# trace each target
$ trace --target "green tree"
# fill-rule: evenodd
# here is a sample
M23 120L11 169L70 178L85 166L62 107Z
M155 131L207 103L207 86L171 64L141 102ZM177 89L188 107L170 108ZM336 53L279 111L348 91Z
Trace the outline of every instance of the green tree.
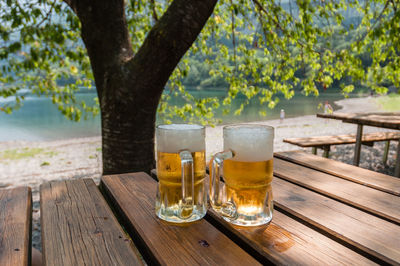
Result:
M261 103L267 102L271 108L278 102L277 93L282 92L287 99L293 96L295 87L300 87L307 94L318 94L317 86L330 87L334 81L342 81L343 93L351 92L355 83L361 83L379 92L387 90L382 84L392 84L399 88L400 67L399 56L400 8L398 1L365 0L361 3L356 0L291 0L281 1L259 0L133 0L129 1L45 0L30 1L14 0L1 0L0 5L1 67L0 82L2 86L0 93L3 97L16 96L15 105L4 104L0 110L8 113L20 106L24 97L18 90L26 86L33 93L49 97L69 119L79 120L81 116L98 112L96 107L77 102L74 94L80 86L90 87L94 80L101 112L102 132L103 170L105 174L147 170L153 168L154 148L154 130L156 111L181 115L190 121L196 119L203 123L212 118L212 110L221 104L228 109L233 98L243 94L246 100L236 113L240 113L251 98L258 97ZM229 85L225 99L220 103L216 98L196 99L183 88L181 81L190 71L188 56L199 56L209 67L210 83L223 80ZM166 102L171 94L182 94L188 102L182 106L168 106ZM360 55L369 54L369 66L364 67ZM352 41L349 45L335 46L343 39ZM349 21L343 15L348 13L352 15ZM170 94L161 94L166 86ZM294 73L303 73L301 79ZM66 84L62 80L74 81Z

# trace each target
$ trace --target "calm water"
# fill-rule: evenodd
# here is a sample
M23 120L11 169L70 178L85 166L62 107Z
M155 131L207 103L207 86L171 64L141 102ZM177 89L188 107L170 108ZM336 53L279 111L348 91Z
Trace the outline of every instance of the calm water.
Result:
M49 140L79 137L96 136L100 136L100 120L99 116L78 122L72 122L65 118L52 103L50 99L34 97L26 97L24 105L18 110L9 116L0 111L0 141L19 140ZM281 109L285 109L286 117L291 117L314 114L319 111L318 104L328 100L331 105L335 108L333 101L344 98L338 93L322 93L318 98L311 96L307 97L300 94L296 96L289 101L282 98L279 104L272 110L265 106L260 106L257 100L253 101L242 113L240 116L226 115L222 115L222 110L216 110L215 116L222 119L224 123L245 122L261 120L277 119ZM223 94L219 91L194 91L193 94L197 97L215 96L223 98ZM83 93L78 95L78 100L84 100L90 103L96 95L95 93ZM233 111L240 106L241 99L239 98L233 102ZM266 110L268 115L265 117L259 115L260 110ZM180 103L181 99L174 99L172 103ZM1 102L5 99L0 99Z

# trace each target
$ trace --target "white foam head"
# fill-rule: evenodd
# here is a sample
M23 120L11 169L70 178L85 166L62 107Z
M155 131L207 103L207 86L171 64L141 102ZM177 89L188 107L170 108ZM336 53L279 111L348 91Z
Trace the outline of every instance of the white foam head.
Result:
M156 128L156 143L157 151L169 153L177 153L180 151L185 149L191 151L189 152L204 151L205 149L205 128L199 125L181 124L172 124L168 125L161 125Z
M223 129L224 146L224 150L232 149L235 155L232 160L252 162L269 160L273 158L273 150L274 128L270 126L262 125L243 124L241 125L225 126Z

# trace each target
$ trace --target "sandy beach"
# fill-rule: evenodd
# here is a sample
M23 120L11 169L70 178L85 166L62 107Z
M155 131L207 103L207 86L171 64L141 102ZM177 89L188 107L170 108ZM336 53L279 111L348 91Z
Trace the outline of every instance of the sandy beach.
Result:
M23 185L27 185L32 188L33 196L33 246L40 249L39 198L39 186L44 182L52 180L91 178L98 182L102 174L101 141L100 137L85 138L38 142L26 141L18 141L0 142L0 188L10 188ZM275 128L274 151L283 151L299 149L298 147L283 142L283 138L356 133L356 125L343 123L341 121L318 118L314 115L300 117L266 121L256 123L271 125ZM395 143L391 145L388 162L388 166L384 166L381 161L384 143L378 143L371 147L363 147L360 166L369 169L393 175L395 156ZM381 111L380 107L372 97L356 98L340 100L335 103L342 107L338 112L366 112ZM222 150L222 126L208 127L206 131L206 150L208 159L214 153ZM354 145L343 145L331 148L331 158L348 163L352 162ZM382 129L370 127L365 127L364 132L382 131Z

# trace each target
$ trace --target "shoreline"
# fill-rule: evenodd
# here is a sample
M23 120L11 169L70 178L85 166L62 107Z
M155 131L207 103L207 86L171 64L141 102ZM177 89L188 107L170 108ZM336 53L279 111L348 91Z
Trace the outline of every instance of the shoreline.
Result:
M32 187L33 211L33 219L32 242L33 247L41 249L40 223L39 186L44 182L69 179L92 178L98 185L102 172L101 143L101 136L44 141L6 141L0 142L0 188L10 188L26 185ZM343 123L339 120L318 118L314 115L309 115L279 120L280 119L252 122L251 123L271 125L275 128L274 151L300 150L299 147L283 142L284 138L313 136L320 135L333 135L355 133L357 126L353 124ZM334 103L342 107L338 112L368 112L379 111L380 108L370 96L363 98L352 98L337 101ZM217 152L222 151L222 126L206 127L206 149L207 159ZM391 168L383 169L377 160L376 150L383 151L383 146L376 145L376 148L363 147L361 167L387 171L391 172ZM332 146L331 158L350 163L352 159L353 145ZM395 148L391 148L388 164L394 164L394 153ZM365 127L364 132L383 131L379 128Z
M93 178L98 181L102 172L101 143L101 136L44 141L30 141L18 140L0 142L0 188L15 187L21 185L31 185L35 198L41 183L52 180L59 180L71 178ZM355 133L357 126L353 124L343 123L339 120L318 118L314 115L309 115L291 118L287 118L282 121L278 119L246 123L250 123L269 125L275 127L274 151L285 151L299 149L299 147L283 142L284 138L313 136L320 135L334 135ZM379 111L380 107L375 102L376 97L365 97L363 98L352 98L340 100L334 103L343 107L335 112L354 112ZM212 127L206 127L206 156L208 161L215 152L222 151L223 147L222 129L223 125ZM382 129L371 127L365 127L364 132L371 132L382 131Z
M43 141L33 141L17 140L0 142L0 188L22 185L30 185L36 188L38 181L44 181L67 178L100 177L102 161L101 156L101 136ZM331 135L355 133L357 125L353 124L343 123L339 120L318 118L314 115L309 115L291 118L287 118L282 121L278 119L252 122L246 122L250 124L260 124L269 125L275 127L274 151L283 151L299 149L299 147L283 142L284 138L313 136L320 135ZM343 107L335 112L353 112L380 111L379 107L370 96L362 98L352 98L340 100L334 103ZM224 125L206 128L206 148L207 160L215 153L221 151L223 147L222 129ZM382 129L370 127L365 127L364 132L382 131Z
M60 146L74 144L79 143L83 143L95 141L101 141L101 136L90 136L86 137L79 137L67 138L44 140L10 140L0 141L0 152L7 148L16 148L28 146L39 146L44 143L48 144L49 147L54 146ZM351 98L339 100L334 102L337 105L342 107L334 112L352 112L381 111L378 105L371 100L375 99L369 96L367 97L355 98ZM280 123L280 119L274 119L262 120L250 122L244 122L242 123L257 124L265 124L278 125L283 124L287 125L300 124L301 120L320 119L315 117L315 115L303 115L305 116L300 116L285 118L283 123ZM234 123L228 123L226 124L218 125L214 127L207 126L206 128L209 129L210 134L214 133L213 128L221 128L226 125L232 124ZM368 104L368 108L366 108L365 104ZM239 122L234 124L240 124Z

